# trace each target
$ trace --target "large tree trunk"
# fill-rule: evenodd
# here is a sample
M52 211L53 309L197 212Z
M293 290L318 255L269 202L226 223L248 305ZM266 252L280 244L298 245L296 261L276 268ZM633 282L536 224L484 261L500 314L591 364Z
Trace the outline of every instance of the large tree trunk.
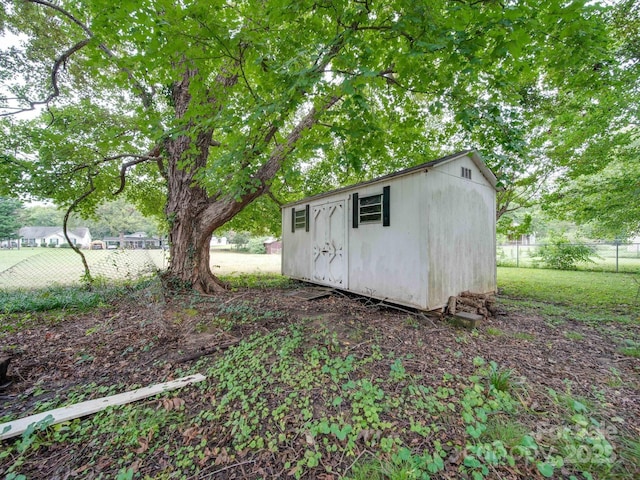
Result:
M215 280L209 267L209 244L213 229L209 226L204 225L200 219L208 204L208 197L206 191L194 182L194 172L205 164L209 149L210 134L201 133L196 140L195 150L192 146L193 140L186 136L166 141L166 149L168 157L168 198L166 212L169 224L170 262L168 276L175 287L193 288L208 293L221 289L221 283Z
M195 174L206 165L212 138L212 130L199 131L195 138L189 135L183 135L167 139L165 145L167 160L167 178L168 196L165 211L169 225L170 260L168 278L170 285L176 288L191 288L208 293L223 289L222 284L212 274L209 262L209 243L214 227L203 224L200 218L209 205L209 199L206 191L196 183ZM191 96L189 92L189 84L197 72L187 69L181 81L175 83L171 91L177 120L183 118L189 107Z
M170 263L167 278L169 285L175 288L191 288L204 293L215 293L225 288L225 284L213 275L210 266L210 241L213 231L230 220L245 206L258 196L257 194L244 198L238 203L232 198L211 198L198 183L195 175L206 167L212 140L213 131L209 129L200 129L196 135L183 135L167 139L164 146L167 158L167 167L166 174L168 190L167 204L165 210L169 225ZM172 86L172 96L177 120L184 118L192 99L188 89L192 78L198 74L195 70L186 69L181 80ZM226 86L231 86L236 79L226 79L221 77L219 81ZM193 120L186 122L185 129L193 129ZM208 105L215 109L215 103L212 99Z

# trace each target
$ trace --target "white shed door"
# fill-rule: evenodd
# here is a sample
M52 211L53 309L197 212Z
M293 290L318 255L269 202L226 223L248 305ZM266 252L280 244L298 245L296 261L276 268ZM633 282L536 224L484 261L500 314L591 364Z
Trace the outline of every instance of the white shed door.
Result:
M312 207L313 235L313 280L328 285L341 288L346 288L345 261L345 216L344 201L338 201Z

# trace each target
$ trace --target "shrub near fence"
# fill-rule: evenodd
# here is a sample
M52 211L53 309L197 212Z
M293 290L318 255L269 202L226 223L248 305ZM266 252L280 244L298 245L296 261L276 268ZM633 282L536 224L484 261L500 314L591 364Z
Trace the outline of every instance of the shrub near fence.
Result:
M589 247L594 253L589 257L592 262L582 262L577 264L577 269L603 271L634 273L640 273L640 243L619 244L615 243L573 243L568 245ZM535 244L525 245L513 243L497 245L497 266L529 267L533 268L543 266L539 257L539 250L548 244Z

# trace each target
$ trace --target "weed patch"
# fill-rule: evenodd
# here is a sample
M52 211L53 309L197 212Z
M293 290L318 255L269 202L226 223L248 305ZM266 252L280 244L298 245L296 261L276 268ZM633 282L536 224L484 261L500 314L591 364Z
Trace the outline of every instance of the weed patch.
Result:
M149 291L150 287L157 280L148 278L132 282L122 282L118 284L104 285L93 288L58 286L35 290L0 290L0 312L4 315L21 312L36 312L62 309L63 310L86 311L90 309L106 305L115 298L141 291Z

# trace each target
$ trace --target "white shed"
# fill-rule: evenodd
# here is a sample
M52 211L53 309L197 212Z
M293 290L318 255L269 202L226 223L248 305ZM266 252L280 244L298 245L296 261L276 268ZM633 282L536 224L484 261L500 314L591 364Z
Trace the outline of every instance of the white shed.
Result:
M282 211L283 232L282 273L290 277L424 310L443 308L450 296L466 291L485 293L496 292L495 218L496 210L496 178L475 150L468 150L369 181L314 196L283 206Z

